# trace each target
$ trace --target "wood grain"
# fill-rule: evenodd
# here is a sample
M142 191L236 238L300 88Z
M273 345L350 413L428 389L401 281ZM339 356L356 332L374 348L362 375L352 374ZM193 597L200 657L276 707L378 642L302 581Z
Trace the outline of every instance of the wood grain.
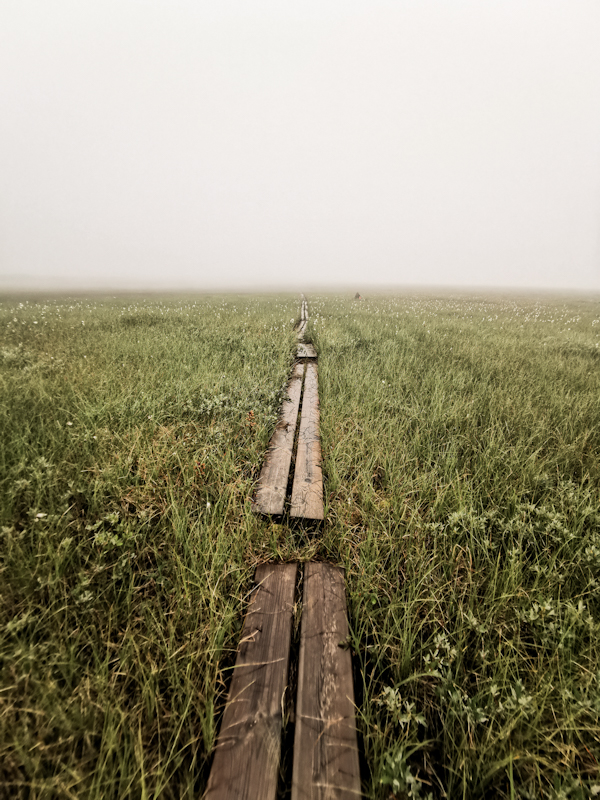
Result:
M302 385L304 369L304 364L296 364L287 387L288 399L283 401L280 417L270 442L260 475L253 505L253 510L265 514L281 515L283 513L295 435Z
M361 796L360 775L354 708L354 698L351 659L350 651L341 646L348 636L343 570L325 563L308 563L305 567L298 682L292 787L292 800L355 800Z
M259 585L253 597L245 620L229 694L216 747L208 784L204 797L210 800L275 800L280 760L283 697L287 681L291 630L297 568L296 564L262 565L256 569L256 580Z
M304 358L315 359L317 358L317 353L314 345L305 343L299 343L298 345L296 357L300 359Z
M323 487L321 463L321 451L319 429L319 409L317 365L313 362L307 363L296 459L290 512L290 516L318 520L322 520L324 516L323 503Z

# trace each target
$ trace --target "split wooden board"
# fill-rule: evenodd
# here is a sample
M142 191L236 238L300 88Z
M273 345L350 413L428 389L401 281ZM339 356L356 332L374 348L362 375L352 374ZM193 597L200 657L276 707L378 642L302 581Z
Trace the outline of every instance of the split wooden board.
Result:
M304 368L304 364L296 364L287 387L288 399L283 402L280 418L270 442L269 448L261 472L253 506L253 510L266 514L279 515L283 513L293 449L301 393Z
M298 446L292 492L290 513L292 517L320 520L324 518L319 416L318 381L316 362L317 354L314 345L302 341L308 313L306 301L302 302L302 321L298 334L299 342L296 356L307 363L302 404L302 411L298 436ZM289 402L285 401L262 468L253 504L253 510L268 515L283 515L294 444L295 431L302 388L304 364L296 364L288 386Z
M256 572L257 588L245 620L237 658L208 784L204 797L208 800L275 800L280 762L283 697L287 682L292 620L297 568L296 564L281 565L261 565Z
M321 463L321 451L319 429L318 372L316 363L307 362L299 435L292 492L290 516L318 520L324 519L323 498L323 485Z
M292 800L357 800L361 795L359 760L355 722L351 654L345 646L348 632L343 571L339 568L323 563L309 563L305 566L297 699L292 786Z

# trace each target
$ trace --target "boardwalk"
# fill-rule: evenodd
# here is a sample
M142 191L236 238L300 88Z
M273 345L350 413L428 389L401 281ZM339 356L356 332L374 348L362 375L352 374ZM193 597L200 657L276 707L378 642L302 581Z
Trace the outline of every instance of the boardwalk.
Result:
M313 562L305 564L302 596L296 596L297 564L261 565L256 572L257 587L244 622L237 658L205 797L214 800L273 800L277 792L284 698L289 692L288 670L292 640L292 616L301 612L295 739L293 749L292 800L354 800L361 795L351 656L346 644L348 628L343 570L333 565ZM317 351L313 344L303 341L308 321L308 302L303 298L298 333L297 359L288 383L287 392L261 471L252 507L256 513L316 521L324 520L319 412ZM291 497L286 493L291 482Z
M253 511L268 515L283 515L286 510L286 492L290 479L290 472L295 458L295 465L289 509L290 517L319 521L324 519L319 413L317 350L313 344L303 341L308 319L308 302L303 298L298 336L297 360L288 385L288 399L283 403L277 424L269 445L258 482L253 504ZM302 398L302 411L299 419L300 393Z

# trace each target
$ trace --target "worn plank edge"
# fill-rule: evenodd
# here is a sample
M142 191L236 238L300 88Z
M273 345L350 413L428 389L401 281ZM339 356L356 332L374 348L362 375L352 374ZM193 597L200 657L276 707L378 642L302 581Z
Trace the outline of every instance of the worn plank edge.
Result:
M279 515L283 514L293 450L301 394L304 377L304 364L296 364L287 387L288 400L284 400L280 412L280 416L267 450L257 485L252 506L253 511L269 515Z
M339 646L348 636L347 611L343 570L332 565L308 562L304 570L304 590L298 675L298 683L291 800L350 800L361 796L360 771L356 730L354 692L350 651Z
M316 362L307 362L306 374L304 384L302 408L290 510L290 516L320 521L324 519L323 488L321 461L322 457L320 440L319 421L318 373Z
M215 750L212 767L204 796L205 800L275 800L278 780L281 749L282 711L282 697L287 685L297 568L296 564L265 564L257 568L255 579L258 585L254 592L244 623L227 701Z

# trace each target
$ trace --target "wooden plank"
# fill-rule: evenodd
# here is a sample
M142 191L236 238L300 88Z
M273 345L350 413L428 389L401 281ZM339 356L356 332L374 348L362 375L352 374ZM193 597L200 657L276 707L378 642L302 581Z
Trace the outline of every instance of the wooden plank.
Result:
M297 358L306 358L317 359L317 353L315 348L313 344L299 343L297 351Z
M256 580L259 584L250 605L244 624L235 667L208 783L204 796L210 800L275 800L280 760L283 697L287 682L292 619L297 569L297 564L273 565L260 565L256 571Z
M323 486L321 464L321 451L319 431L319 408L317 364L309 361L307 364L297 451L290 512L290 516L319 520L324 518L323 504Z
M355 721L351 653L340 644L347 639L348 631L343 571L331 565L322 563L307 563L305 567L298 682L292 787L292 800L355 800L361 796L359 759Z
M300 324L298 328L297 336L298 340L302 340L304 336L304 334L307 324L306 320L303 320Z
M271 440L258 482L258 488L255 495L253 510L261 513L282 515L284 507L298 415L304 370L304 364L297 364L294 369L287 388L288 399L283 402L280 417Z

